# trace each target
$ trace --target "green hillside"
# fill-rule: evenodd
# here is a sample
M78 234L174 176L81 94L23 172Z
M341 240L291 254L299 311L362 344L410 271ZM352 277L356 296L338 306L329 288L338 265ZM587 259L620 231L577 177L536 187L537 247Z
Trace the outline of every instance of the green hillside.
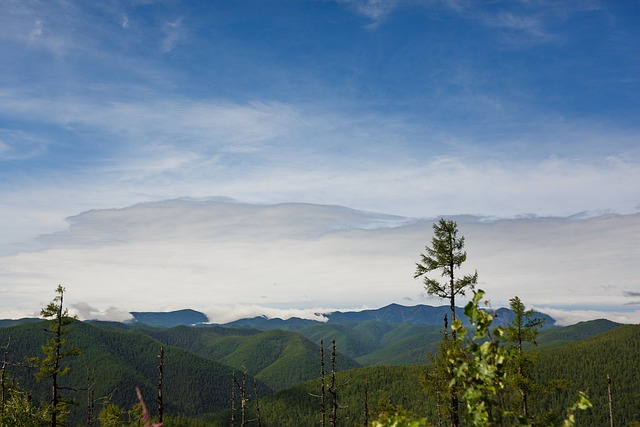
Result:
M544 329L540 331L537 339L538 349L556 347L568 344L574 342L586 339L619 327L623 325L604 319L597 319L599 320L585 321L572 325L558 328Z
M379 401L402 406L424 416L434 417L435 405L420 385L421 373L427 368L411 361L427 362L427 352L434 352L442 333L440 327L422 325L396 324L368 320L349 324L320 324L301 328L300 333L278 330L261 331L255 329L212 326L164 328L107 322L73 323L68 341L80 348L82 356L70 358L72 370L62 381L64 386L82 389L87 385L87 368L95 369L96 397L110 396L113 403L128 410L136 401L133 387L140 386L151 410L155 412L155 393L159 347L165 345L165 413L169 415L208 416L206 425L228 425L232 374L246 369L249 375L247 379L253 397L253 374L258 380L262 426L314 425L319 422L319 347L314 341L324 338L326 380L328 385L330 366L329 359L331 338L335 337L337 344L337 392L341 425L353 426L363 422L365 413L364 396L367 389L370 418L374 417ZM587 391L595 407L579 421L581 426L599 426L607 424L606 375L612 377L616 425L627 425L632 420L640 420L640 365L636 363L640 354L640 326L622 326L611 322L599 320L540 332L536 378L539 385L556 385L553 393L543 390L531 396L532 404L541 413L549 411L560 413L575 400L578 390ZM10 360L23 361L25 356L39 356L47 335L42 321L0 328L0 344L10 343ZM33 369L11 366L7 371L39 401L46 396L48 384L35 382ZM74 408L73 420L80 423L84 415L85 391L72 393L79 405ZM362 368L349 355L359 355L356 360L362 365L379 365ZM330 395L326 394L326 405L330 408Z
M547 382L553 379L567 379L569 389L559 391L551 395L539 398L538 405L542 408L556 408L565 406L574 399L577 391L582 390L587 392L593 404L593 408L586 414L581 414L578 425L599 427L609 425L607 389L607 375L611 376L615 425L626 426L633 420L640 421L640 348L640 325L621 326L593 337L561 347L539 351L539 360L536 366L537 377L540 382Z
M535 381L543 388L530 396L536 413L542 416L552 413L558 415L556 422L564 415L565 409L576 401L579 391L586 391L593 404L593 409L578 414L578 426L597 427L609 425L606 375L610 375L613 381L613 392L615 425L628 426L631 421L640 421L640 366L637 362L640 355L640 326L619 326L584 340L576 341L580 334L589 335L608 323L600 321L593 321L568 329L565 338L573 343L564 346L539 350ZM338 425L353 426L363 423L365 411L365 389L368 389L367 403L371 420L375 415L379 401L401 406L421 416L426 416L435 422L437 418L434 400L424 392L420 384L421 373L429 368L425 365L406 366L374 366L337 373L336 378L340 421ZM262 426L286 426L317 425L320 419L319 380L315 379L276 393L260 400ZM211 419L211 426L228 424ZM330 407L331 397L327 392L325 406ZM228 420L229 413L225 412L219 419Z
M159 328L135 328L141 332L147 334L162 342L182 348L240 370L247 369L248 372L264 382L274 390L279 390L319 376L319 346L310 340L296 333L274 329L263 332L255 329L227 328L216 326L206 327L180 327L167 329ZM337 368L338 370L351 369L360 365L349 357L341 355ZM325 345L330 344L326 340Z
M155 390L158 373L158 355L161 343L149 337L134 331L125 331L98 327L80 322L74 322L68 337L69 343L79 348L83 354L68 359L71 373L61 378L63 386L81 389L87 387L87 372L93 370L95 379L95 398L111 396L111 402L128 409L136 402L134 388L139 385L151 410L155 410ZM192 415L223 410L228 407L233 368L173 346L165 346L165 380L164 403L166 413ZM10 342L10 357L12 361L23 361L26 356L42 356L41 347L47 338L43 322L0 329L0 343ZM32 390L36 400L44 400L50 386L47 382L35 382L34 370L23 367L12 367L9 372L25 389ZM74 398L81 404L74 407L73 420L82 419L86 400L85 391L70 392L66 393ZM260 393L264 395L270 393L270 388L260 381Z

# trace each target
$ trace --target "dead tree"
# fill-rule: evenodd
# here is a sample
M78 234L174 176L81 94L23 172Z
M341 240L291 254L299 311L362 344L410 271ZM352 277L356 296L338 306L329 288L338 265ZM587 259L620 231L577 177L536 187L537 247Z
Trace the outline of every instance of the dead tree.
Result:
M608 394L609 411L610 423L610 427L614 427L613 407L612 390L612 382L611 377L607 374Z
M4 347L3 355L3 359L0 377L0 386L1 392L0 399L0 409L3 409L5 404L6 398L6 369L9 364L8 356L9 352L10 338L7 343Z
M253 382L254 388L255 406L256 416L255 420L257 423L258 427L261 427L261 421L260 410L258 393L257 382L256 378L254 376L254 384Z
M336 426L338 420L337 409L338 411L337 396L336 384L335 377L335 369L336 349L335 338L333 338L331 342L332 343L331 362L331 378L330 383L329 392L332 398L332 409L330 419L331 426L334 427Z
M165 347L161 346L159 356L158 374L157 393L158 420L160 424L163 422L163 412L164 408L163 401L163 392L164 370L164 348Z
M236 398L235 394L236 386L236 379L235 372L234 370L232 375L232 379L231 398L231 427L235 427L235 402Z
M249 398L246 392L246 382L247 372L246 367L243 372L242 381L238 382L234 375L234 382L238 389L240 393L241 405L241 427L245 427L247 424L246 412L247 406L248 401L249 403Z
M95 369L89 369L87 366L87 403L86 405L87 419L86 423L87 427L94 427L94 412L95 400L94 396L95 384Z
M364 416L365 420L364 421L364 425L367 426L369 425L369 419L368 398L368 389L369 385L368 380L367 378L365 382L364 397Z
M324 354L324 350L323 341L321 338L320 343L321 372L320 370L321 377L320 404L321 422L321 427L325 427L325 375Z

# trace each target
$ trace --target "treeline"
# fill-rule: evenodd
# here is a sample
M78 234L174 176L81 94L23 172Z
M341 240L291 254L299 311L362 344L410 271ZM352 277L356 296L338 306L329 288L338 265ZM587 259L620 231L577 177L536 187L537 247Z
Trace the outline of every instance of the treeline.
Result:
M155 394L158 371L158 354L161 346L165 345L164 426L229 426L232 377L242 375L242 367L233 368L152 338L146 334L189 338L173 344L191 346L205 335L200 328L150 328L144 333L138 328L71 321L67 340L81 350L81 354L67 359L70 370L60 384L78 390L65 393L77 402L70 406L69 425L86 425L86 412L88 376L93 375L95 406L95 426L109 425L98 421L99 412L111 403L120 409L122 424L129 422L128 413L136 406L135 385L139 386L151 413L157 413ZM640 350L640 326L614 327L610 322L595 321L544 332L546 343L559 340L571 343L561 347L527 350L534 359L532 377L537 386L530 391L531 412L539 414L553 413L560 417L576 398L578 391L586 391L593 405L593 409L577 413L578 425L591 426L608 425L607 374L612 378L613 416L617 426L626 426L640 418L640 365L636 363ZM435 392L425 389L425 378L434 365L425 364L408 366L376 366L336 372L339 426L363 425L366 418L372 421L381 410L402 407L406 412L437 420ZM319 346L310 349L313 379L275 393L258 378L258 394L262 426L314 425L319 422ZM26 358L38 354L49 335L45 332L47 321L0 328L0 342L7 344L6 386L17 385L21 391L29 391L34 406L47 402L51 386L45 381L35 381L36 367L29 367ZM229 356L243 346L237 336L253 339L263 334L258 331L217 330L208 332L233 338L237 342L224 351ZM252 372L249 368L247 381L250 399L247 405L247 419L255 418L255 401ZM276 341L283 334L272 332L264 336L276 339L269 350L292 347ZM574 341L580 337L612 328L607 332L585 340ZM260 354L252 366L265 366L264 355ZM261 352L254 342L248 347ZM287 369L282 369L280 375L286 375ZM287 361L295 360L294 352Z

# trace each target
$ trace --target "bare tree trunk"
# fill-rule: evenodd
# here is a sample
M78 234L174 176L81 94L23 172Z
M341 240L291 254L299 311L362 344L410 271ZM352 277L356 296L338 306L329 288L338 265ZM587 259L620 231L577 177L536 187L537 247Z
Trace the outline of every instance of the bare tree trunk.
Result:
M163 422L163 413L164 409L163 400L163 391L164 369L164 348L165 347L161 346L159 356L158 374L157 393L158 418L158 422L161 423Z
M258 393L257 382L256 378L254 376L254 390L256 413L256 418L258 426L259 427L261 427L261 421L260 410Z
M232 375L232 379L231 400L231 427L235 427L235 400L236 398L235 393L236 387L236 383L235 370Z
M242 381L241 383L236 380L234 375L234 383L238 388L240 392L241 406L241 427L245 427L247 423L246 414L246 410L248 399L246 392L246 382L247 372L246 367L243 372Z
M323 341L321 338L320 343L320 350L321 370L320 369L321 378L320 404L321 426L325 427L325 375L324 356L324 352Z
M94 399L95 377L95 372L87 368L87 404L86 408L87 414L87 427L94 427Z
M365 393L364 408L365 416L364 425L368 427L369 422L369 418L368 399L368 388L369 384L368 383L368 378L365 383L365 388L364 395Z
M57 416L59 409L58 382L58 374L60 367L61 354L62 326L63 304L63 298L64 294L60 292L60 301L56 318L55 332L56 338L55 344L54 361L52 379L52 404L51 427L57 427Z
M0 387L1 391L0 400L0 409L3 409L5 404L6 398L6 368L9 363L8 359L8 355L9 351L8 350L10 343L10 338L9 340L4 348L3 355L3 359L0 377Z
M331 379L330 384L329 391L332 397L332 410L330 420L331 426L334 427L336 426L338 420L337 413L338 408L336 387L335 380L335 367L336 351L335 338L333 338L331 342L332 343L331 362Z
M246 368L243 372L242 381L242 383L240 387L241 397L241 427L245 427L246 425L246 408L247 400L248 400L246 396L246 377L247 373Z
M614 427L613 407L612 390L612 381L609 375L607 375L608 391L609 412L610 422L610 427Z
M438 363L434 363L435 375L435 387L436 401L437 423L438 427L442 426L441 404L440 387L439 368L437 364Z

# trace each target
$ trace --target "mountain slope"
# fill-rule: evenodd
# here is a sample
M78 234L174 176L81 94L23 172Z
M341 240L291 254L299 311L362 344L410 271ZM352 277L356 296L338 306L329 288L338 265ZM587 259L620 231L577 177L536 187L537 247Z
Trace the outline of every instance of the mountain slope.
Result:
M597 427L609 424L608 413L607 376L612 377L615 425L627 425L633 420L640 421L640 366L637 362L640 354L640 325L625 325L586 339L556 348L544 349L539 352L539 359L536 365L536 374L539 381L543 383L555 378L565 379L568 385L567 390L560 390L550 396L538 397L538 404L543 408L565 407L574 402L578 391L586 391L593 404L593 409L585 414L580 414L576 425Z
M557 347L596 336L600 334L623 326L624 325L603 319L599 319L590 321L580 322L576 324L559 328L546 329L540 330L537 340L539 349Z
M73 322L67 341L81 350L81 355L65 360L71 368L70 374L61 378L62 386L82 389L87 387L87 376L90 372L95 377L95 397L109 396L112 402L126 409L130 408L136 401L134 387L139 385L151 410L155 410L155 391L158 373L158 355L161 343L149 337L134 331L124 331L96 326L81 322ZM219 411L228 407L233 368L173 346L165 346L165 412L175 414L196 414ZM21 361L27 356L42 356L41 347L48 337L43 330L45 322L0 329L0 343L10 342L10 356L12 361ZM35 382L33 370L15 367L8 372L26 389L32 390L36 400L45 400L50 386L47 382ZM84 406L75 407L71 418L78 422L83 416ZM64 392L83 403L86 399L83 392L69 392ZM268 394L271 389L259 381L260 394Z
M200 326L202 327L152 328L137 328L137 330L165 343L183 348L205 357L209 358L239 370L247 369L250 374L254 375L276 390L292 386L302 381L317 377L319 370L320 353L318 344L294 332L278 330L261 331L254 329L226 328L215 326ZM347 356L341 356L338 369L352 369L360 365Z

